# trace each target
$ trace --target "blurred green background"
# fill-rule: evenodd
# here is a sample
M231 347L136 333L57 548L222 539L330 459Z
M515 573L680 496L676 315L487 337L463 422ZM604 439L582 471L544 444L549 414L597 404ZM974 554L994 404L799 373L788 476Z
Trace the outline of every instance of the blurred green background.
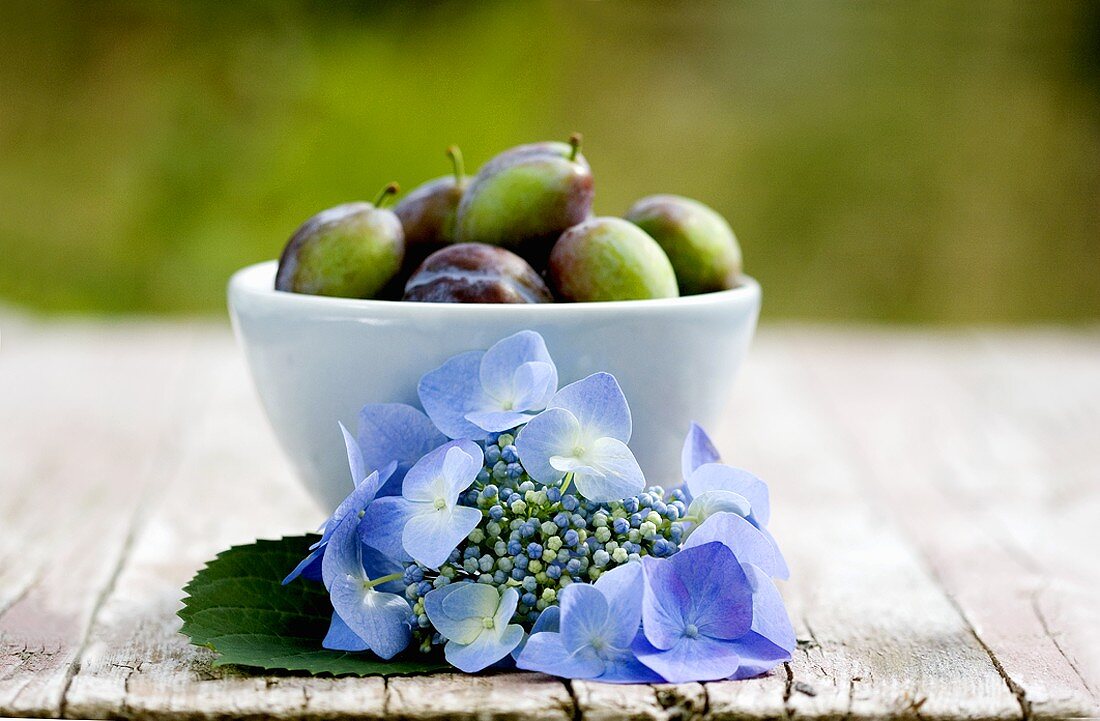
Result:
M764 284L766 317L938 322L1092 321L1100 317L1100 2L586 2L428 3L234 2L69 2L12 0L0 8L0 303L63 312L222 313L226 277L239 266L274 256L305 217L343 201L368 198L393 178L407 187L447 171L443 148L457 142L473 167L508 145L583 132L596 179L598 213L620 215L637 196L665 190L699 198L727 215L743 244L747 270Z

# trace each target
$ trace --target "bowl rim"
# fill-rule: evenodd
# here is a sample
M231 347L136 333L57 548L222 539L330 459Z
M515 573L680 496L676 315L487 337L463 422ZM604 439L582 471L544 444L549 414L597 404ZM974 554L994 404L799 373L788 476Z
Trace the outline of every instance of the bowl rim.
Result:
M583 313L607 311L626 312L640 312L679 308L695 308L758 300L761 293L760 284L749 275L739 275L740 285L732 289L672 298L636 300L563 303L502 304L492 303L441 303L349 298L304 294L275 290L274 283L278 261L273 259L248 265L234 272L227 285L231 301L235 296L244 295L290 306L328 311L366 312L388 309L413 313L551 313L556 312Z

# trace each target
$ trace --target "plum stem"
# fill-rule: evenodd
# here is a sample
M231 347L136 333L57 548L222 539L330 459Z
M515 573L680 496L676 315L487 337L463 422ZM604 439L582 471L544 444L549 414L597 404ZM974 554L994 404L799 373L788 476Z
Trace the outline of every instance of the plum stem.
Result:
M455 145L451 145L446 151L447 156L451 159L453 167L455 179L457 183L461 183L465 176L463 157L460 148Z
M379 208L383 208L396 194L400 192L400 185L396 182L391 182L382 189L375 198L373 202L374 205Z
M570 136L568 141L572 149L568 159L571 161L575 161L580 149L582 143L583 137L580 133L574 132Z

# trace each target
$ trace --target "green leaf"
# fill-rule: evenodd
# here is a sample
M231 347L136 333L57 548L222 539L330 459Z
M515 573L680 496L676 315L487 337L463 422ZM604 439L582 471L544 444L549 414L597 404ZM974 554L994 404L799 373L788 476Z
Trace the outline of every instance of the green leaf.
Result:
M283 587L281 580L308 552L308 547L319 537L308 535L233 547L209 562L185 587L184 608L177 613L184 622L181 631L193 644L210 648L219 653L214 665L232 664L267 670L281 670L334 675L388 675L425 673L450 667L438 654L425 655L410 651L386 662L369 652L351 653L326 650L320 646L331 620L332 608L323 585L300 578Z

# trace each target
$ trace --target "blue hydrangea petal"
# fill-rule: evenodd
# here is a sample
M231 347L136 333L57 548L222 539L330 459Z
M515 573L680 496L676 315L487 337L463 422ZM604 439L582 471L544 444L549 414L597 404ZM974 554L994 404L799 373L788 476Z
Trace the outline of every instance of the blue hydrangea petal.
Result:
M681 455L682 478L686 481L696 469L705 464L720 462L720 456L712 441L702 427L693 422L685 439Z
M789 577L789 572L786 562L769 533L758 528L737 514L729 513L716 513L693 530L683 544L684 550L715 541L725 544L742 563L750 563L761 568L766 573L775 578L785 579Z
M357 440L340 421L339 426L344 438L353 488L357 487L363 481L366 476L367 472L366 466L361 449Z
M448 617L457 619L472 618L482 619L494 617L499 606L501 598L500 593L495 587L487 584L473 583L461 583L457 591L443 598L443 611Z
M709 490L695 496L688 507L686 517L694 519L696 523L702 523L712 515L723 512L735 514L747 518L750 514L751 509L749 501L743 496L735 492L722 490Z
M338 506L325 526L321 539L317 542L316 546L320 547L328 542L336 526L350 513L358 514L369 506L375 499L380 483L380 475L377 471L373 471L365 478L361 479L352 491Z
M467 440L453 441L447 449L443 457L442 474L445 481L449 500L457 500L458 494L472 485L483 465L484 461L483 451L477 444Z
M558 633L560 630L560 610L559 606L555 605L546 607L540 614L531 628L531 635L543 632L549 632ZM526 645L526 638L512 652L512 657L518 661L519 657Z
M640 563L635 562L622 565L602 574L593 586L604 595L610 610L610 615L606 639L610 645L619 648L628 648L639 630L642 618L642 601L644 593L643 569Z
M406 404L368 404L362 408L358 416L357 440L366 470L381 470L392 463L396 463L395 471L390 479L392 483L386 485L400 487L400 482L407 470L420 458L448 440L426 415L418 409ZM381 482L386 483L385 473ZM393 495L383 491L381 495Z
M324 551L324 547L314 548L282 581L282 585L286 585L296 579L300 576L309 580L317 581L321 579L321 572L320 567L323 559Z
M789 655L796 646L795 634L782 598L774 583L765 571L749 564L743 564L743 569L753 590L753 617L751 630L770 642Z
M683 635L687 622L684 617L690 612L692 602L690 592L684 585L669 559L657 559L651 556L644 556L642 560L644 575L643 614L643 628L647 641L658 649L666 650L672 647Z
M501 592L499 602L494 619L494 628L499 630L507 627L518 606L519 598L519 594L517 590L513 588L506 588Z
M578 419L569 411L562 409L552 409L543 412L532 418L517 436L516 444L522 466L533 479L547 485L558 482L564 477L564 473L554 468L550 463L551 456L571 456L580 439L580 425Z
M422 405L430 419L441 432L451 438L466 438L474 440L482 440L489 434L466 419L466 414L471 412L497 410L497 405L484 389L480 379L480 367L484 352L472 351L452 357L436 369L424 375L418 385L418 394Z
M555 368L542 336L533 331L526 330L518 332L499 341L486 351L480 361L478 372L478 381L489 395L501 401L515 401L515 389L514 384L516 370L527 362L537 362ZM544 404L533 409L540 410L546 406L544 400ZM554 385L556 388L556 370L554 370ZM545 401L553 394L552 388Z
M443 603L451 596L464 589L472 587L481 587L492 590L484 585L466 582L447 585L429 592L424 598L425 611L434 628L447 639L463 644L472 643L484 629L482 617L477 615L455 616L447 613Z
M328 632L322 642L323 648L340 651L357 652L368 650L370 646L355 634L340 617L337 613L333 612Z
M540 411L544 409L556 392L558 378L556 369L552 363L540 362L528 362L519 366L513 375L512 384L514 391L512 405L515 409L527 411Z
M420 459L406 474L402 486L402 496L411 501L434 504L441 495L450 503L456 500L458 492L473 483L484 455L477 443L463 439L449 442L433 450ZM460 478L468 468L474 468L465 486L458 488ZM454 450L462 452L451 455ZM448 474L455 477L449 479ZM462 454L468 457L463 459Z
M367 577L371 579L377 579L403 571L405 563L396 560L380 551L369 546L362 546L361 558ZM400 579L383 583L375 586L376 590L392 593L403 594L407 585Z
M740 663L736 671L730 678L736 680L756 677L770 671L777 665L791 660L791 654L755 632L751 631L741 638L731 642L740 658Z
M597 677L605 671L605 663L590 646L586 646L576 653L569 652L563 644L561 634L552 632L540 632L530 636L516 663L518 668L527 670L536 671L565 678L578 679L589 679Z
M671 648L664 650L652 646L645 636L639 636L633 649L639 661L657 673L669 683L680 683L724 679L728 678L736 672L740 662L735 643L717 640L702 636L695 638L681 637Z
M616 379L610 373L598 372L564 387L552 399L547 408L562 408L571 412L578 420L586 438L592 440L603 437L613 437L625 443L629 442L632 426L630 411L625 397Z
M407 601L400 596L367 588L362 580L346 576L334 579L330 591L330 598L335 610L353 633L365 642L372 651L383 659L389 659L406 648L411 637L410 619L411 609Z
M444 650L445 658L450 664L467 673L474 673L482 670L506 657L523 640L523 629L517 625L510 625L499 633L489 629L482 633L470 644L462 644L452 641L447 643Z
M494 432L504 431L526 423L532 416L531 414L512 411L487 411L473 412L466 414L466 419L485 431Z
M579 492L589 500L600 502L619 500L640 493L645 487L645 476L633 454L623 441L612 437L601 437L589 448L584 451L583 460L598 472L594 474L580 469L574 469L574 482Z
M449 508L434 509L412 515L406 522L401 535L402 545L407 553L426 567L436 569L446 561L449 555L458 545L481 522L482 516L480 509L462 506Z
M666 680L651 669L640 662L632 651L627 650L605 657L604 662L605 666L603 673L598 676L596 680L608 683L661 683Z
M560 592L561 615L562 619L561 628L562 641L566 649L574 653L586 645L592 645L593 639L599 639L603 647L609 644L610 608L604 595L591 584L572 583Z
M362 545L359 539L358 529L360 520L356 514L348 514L336 527L325 549L322 564L322 575L325 586L330 589L337 579L349 579L360 582L366 578L362 565Z
M684 616L686 621L696 626L700 634L716 639L731 640L743 636L751 627L753 612L752 587L740 563L729 548L720 542L713 542L682 550L668 559L666 563L673 568L691 597L690 612Z
M745 470L717 463L706 463L696 468L686 479L685 486L693 499L705 492L715 490L731 491L739 494L748 499L753 517L762 525L766 525L770 519L770 503L768 485L759 478Z
M393 561L404 562L411 560L402 543L402 532L407 521L416 512L416 505L397 495L376 499L367 509L359 527L359 536L362 543L379 551Z

